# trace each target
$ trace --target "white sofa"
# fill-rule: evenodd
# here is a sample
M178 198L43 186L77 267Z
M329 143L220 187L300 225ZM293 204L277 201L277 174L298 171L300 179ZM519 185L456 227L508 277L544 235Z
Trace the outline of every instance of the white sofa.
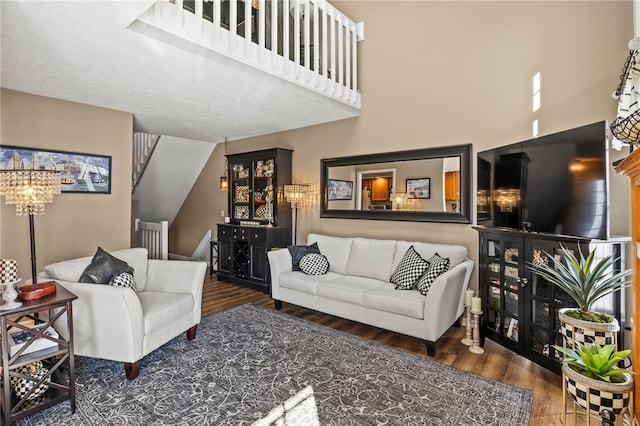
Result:
M148 259L147 248L134 248L111 252L113 256L124 261L134 269L134 277L138 294L130 288L109 285L77 282L85 268L91 263L92 257L85 257L47 265L38 276L38 282L55 281L79 297L73 303L74 353L78 355L124 362L126 377L131 380L137 377L142 358L149 353L185 331L189 340L194 339L201 316L202 290L206 268L205 262ZM66 326L66 314L55 323L56 330L65 337L69 338L69 331Z
M307 244L317 243L321 253L327 258L330 268L325 275L307 275L302 272L292 270L291 254L287 248L268 252L271 275L271 289L276 309L281 309L282 301L422 339L426 341L427 353L431 356L435 355L436 342L464 313L464 296L474 265L467 257L467 248L457 245L328 236L313 233L308 235ZM425 297L417 290L396 290L395 285L390 282L390 277L411 245L425 260L437 252L441 256L450 258L450 269L435 280Z

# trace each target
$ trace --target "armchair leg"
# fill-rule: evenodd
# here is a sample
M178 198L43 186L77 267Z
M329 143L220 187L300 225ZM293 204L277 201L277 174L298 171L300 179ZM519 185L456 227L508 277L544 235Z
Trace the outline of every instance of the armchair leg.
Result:
M197 324L193 326L186 331L186 335L188 340L194 340L196 336L197 328Z
M431 357L435 356L436 348L436 342L428 341L426 341L426 347L428 356L432 356Z
M124 362L125 373L128 380L134 380L139 374L140 364L141 366L141 360L132 363Z
M283 303L281 300L275 300L274 298L274 304L275 310L281 310Z

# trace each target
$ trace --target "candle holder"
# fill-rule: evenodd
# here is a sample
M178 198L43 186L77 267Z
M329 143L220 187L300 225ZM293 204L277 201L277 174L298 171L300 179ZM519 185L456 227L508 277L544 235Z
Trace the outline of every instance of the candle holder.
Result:
M480 330L479 328L480 324L479 317L484 312L480 311L476 312L472 310L473 321L472 319L473 325L472 323L473 333L473 344L469 347L469 351L475 354L484 354L484 349L480 345Z
M15 284L21 281L21 278L16 281L4 282L5 288L3 293L2 298L5 302L4 304L0 305L0 310L4 311L5 310L10 310L15 309L22 306L22 302L15 302L16 297L17 299L18 293L15 288Z
M462 344L466 345L467 346L472 346L473 344L472 333L473 330L472 325L472 317L471 308L469 305L465 305L466 332L466 337L461 340Z

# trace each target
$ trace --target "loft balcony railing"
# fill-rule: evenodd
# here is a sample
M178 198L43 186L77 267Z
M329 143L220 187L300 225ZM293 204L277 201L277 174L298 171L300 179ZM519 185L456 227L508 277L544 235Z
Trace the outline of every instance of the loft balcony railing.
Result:
M356 108L360 109L360 95L358 89L357 43L364 38L364 23L355 23L327 2L322 0L159 0L137 20L178 37L184 41L230 57Z

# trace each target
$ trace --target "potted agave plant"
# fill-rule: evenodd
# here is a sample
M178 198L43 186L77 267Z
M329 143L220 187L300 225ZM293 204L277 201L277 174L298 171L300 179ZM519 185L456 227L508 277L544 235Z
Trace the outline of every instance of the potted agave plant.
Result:
M596 416L604 408L610 410L616 415L623 413L629 404L631 393L634 387L632 371L628 369L618 367L619 363L630 355L630 350L617 351L614 344L602 346L595 343L588 347L576 342L577 350L554 345L555 349L565 355L562 368L567 391L574 401L583 408L589 408Z
M558 314L561 324L561 331L568 345L575 348L574 341L588 346L596 341L602 345L610 344L616 342L615 336L620 327L617 320L610 314L594 312L592 308L596 301L628 285L627 277L633 273L632 269L624 270L614 274L610 272L616 259L611 256L607 256L596 262L595 257L595 250L591 252L585 257L578 246L578 257L570 250L561 245L561 259L557 259L545 252L546 256L551 260L551 264L543 262L531 263L526 266L533 272L558 287L574 300L578 307L560 309Z

